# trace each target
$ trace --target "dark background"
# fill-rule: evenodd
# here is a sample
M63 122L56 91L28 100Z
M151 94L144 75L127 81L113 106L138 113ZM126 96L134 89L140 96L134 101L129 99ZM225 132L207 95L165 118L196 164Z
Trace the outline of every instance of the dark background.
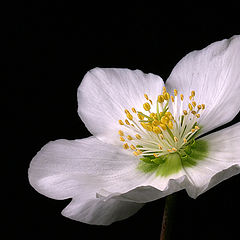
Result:
M2 87L2 95L7 109L4 113L8 120L7 145L8 155L3 160L8 166L7 178L2 184L6 189L4 194L6 202L3 206L8 212L4 228L7 232L7 239L114 239L159 239L164 202L164 198L147 204L136 214L130 218L107 227L92 226L63 218L60 213L70 200L58 201L46 198L35 191L28 183L27 170L31 160L39 149L49 141L61 138L73 139L91 136L77 115L77 104L76 91L85 73L93 67L116 67L136 69L157 74L166 80L175 64L186 54L193 50L200 49L215 41L230 37L240 32L239 17L235 6L230 6L229 2L221 6L189 5L182 2L179 6L170 2L169 6L145 4L139 1L131 5L126 5L122 2L104 6L93 2L88 5L62 1L20 1L11 5L3 22L2 39L7 41L4 47L7 51L3 65L7 74ZM173 239L239 239L239 194L240 176L235 176L212 189L195 200L188 197L185 191L180 191L173 234ZM234 122L240 121L236 118Z

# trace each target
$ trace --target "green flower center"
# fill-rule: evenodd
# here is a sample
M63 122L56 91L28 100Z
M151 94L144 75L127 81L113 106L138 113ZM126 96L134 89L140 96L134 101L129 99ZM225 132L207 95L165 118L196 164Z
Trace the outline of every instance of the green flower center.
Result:
M182 168L187 167L195 166L198 160L203 159L207 153L207 143L201 140L195 140L201 129L198 123L201 113L205 108L204 104L199 105L194 101L195 91L192 91L188 102L184 105L184 96L180 93L180 104L177 89L174 90L174 96L170 96L165 87L164 87L161 95L158 96L155 107L156 111L152 112L153 102L149 99L147 94L143 94L147 101L143 105L144 113L133 108L131 109L132 113L128 110L125 110L126 117L125 121L119 120L119 124L123 127L118 133L123 144L123 148L129 151L133 151L133 153L140 161L138 167L139 171L148 172L155 171L156 175L167 176L180 171ZM187 109L183 110L183 106L188 106Z

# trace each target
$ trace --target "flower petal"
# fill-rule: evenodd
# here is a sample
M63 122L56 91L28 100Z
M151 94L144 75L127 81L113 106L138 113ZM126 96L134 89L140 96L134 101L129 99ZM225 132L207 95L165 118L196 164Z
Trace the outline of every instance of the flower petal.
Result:
M63 215L71 219L79 221L90 224L101 225L108 225L116 221L122 220L129 217L137 212L143 205L143 204L124 201L120 201L115 199L106 199L108 200L101 199L97 199L93 197L84 202L82 198L74 198L71 202L62 212Z
M107 176L114 181L118 179L122 175L126 174L133 169L136 169L138 160L122 149L113 145L105 144L94 137L90 137L85 139L71 141L65 140L59 140L51 142L44 146L33 159L30 165L29 172L29 179L32 186L41 193L55 199L65 199L80 194L85 183L88 185L89 191L92 191L93 186L96 195L97 190L106 185L105 177Z
M94 68L86 74L78 90L78 111L79 115L91 133L99 139L105 142L113 144L119 144L119 138L117 131L119 128L119 119L125 120L126 116L123 110L128 109L129 111L134 107L141 112L143 108L142 105L146 100L143 94L147 94L152 100L156 99L164 84L161 78L153 74L145 74L139 70L134 71L127 69L101 68Z
M31 162L29 170L29 180L32 186L40 193L54 199L60 199L73 198L72 202L63 210L63 215L73 219L92 224L106 225L118 220L126 218L133 214L142 207L142 204L133 203L110 199L106 200L97 198L97 193L103 188L113 184L114 186L114 191L121 190L121 186L122 182L117 180L122 178L127 180L129 173L131 176L131 171L135 171L138 160L132 156L128 155L124 150L116 146L106 144L92 137L86 139L70 141L66 140L59 140L46 144L38 153ZM126 188L128 184L124 184L122 189Z
M194 51L186 55L174 68L166 83L166 87L171 91L175 88L181 93L188 97L192 90L196 91L195 101L200 104L206 104L206 108L201 115L199 122L203 127L201 134L207 132L232 120L239 111L240 107L239 95L240 89L240 36L238 35L226 40L218 41L199 51Z
M189 168L185 168L187 175L192 183L186 189L189 195L194 198L221 182L230 177L239 173L240 173L240 147L239 149L240 141L240 122L234 125L206 136L200 139L207 141L209 146L208 154L206 159L202 160L194 167Z

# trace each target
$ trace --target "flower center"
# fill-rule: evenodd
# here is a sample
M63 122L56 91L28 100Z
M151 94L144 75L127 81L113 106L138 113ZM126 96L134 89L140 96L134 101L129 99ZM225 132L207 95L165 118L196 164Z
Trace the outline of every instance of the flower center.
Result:
M147 94L143 94L147 101L143 105L143 107L146 112L137 111L134 107L130 110L125 110L126 117L125 121L119 119L119 123L123 128L118 132L120 136L120 141L124 142L123 148L129 151L132 151L134 155L144 162L160 164L166 156L169 158L173 158L173 156L177 156L184 157L190 151L201 128L198 123L201 113L205 108L205 104L197 104L194 99L195 95L195 91L192 91L188 99L184 99L182 94L178 95L177 89L174 89L174 96L170 96L170 95L163 86L162 94L158 96L155 109L153 109L153 103ZM187 110L182 108L187 105ZM184 101L188 101L186 105L184 103Z

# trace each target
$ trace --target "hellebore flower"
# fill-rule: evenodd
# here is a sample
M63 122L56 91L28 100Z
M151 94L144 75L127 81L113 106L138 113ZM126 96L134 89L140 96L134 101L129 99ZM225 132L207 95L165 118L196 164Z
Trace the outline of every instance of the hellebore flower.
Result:
M29 182L40 193L54 199L63 199L72 198L72 202L61 212L64 216L79 221L91 224L104 225L127 218L138 211L144 203L158 199L180 190L185 189L190 197L195 198L222 181L240 172L240 123L235 124L229 127L202 137L202 135L232 120L239 113L240 103L240 36L235 36L229 39L216 42L199 51L194 51L185 56L175 67L164 85L162 78L153 74L145 74L138 70L97 68L93 69L86 74L78 90L78 113L88 129L94 135L88 138L77 140L59 140L50 142L43 147L32 160L29 170Z

